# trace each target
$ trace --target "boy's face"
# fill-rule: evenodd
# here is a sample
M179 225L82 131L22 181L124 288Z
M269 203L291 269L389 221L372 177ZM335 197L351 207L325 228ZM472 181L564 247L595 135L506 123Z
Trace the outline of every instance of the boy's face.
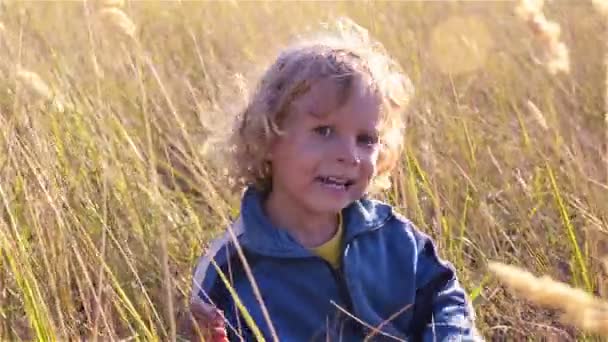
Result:
M272 167L272 196L278 195L283 204L297 207L311 213L336 213L362 196L375 173L379 150L378 135L380 120L380 100L359 78L355 77L346 97L340 107L340 89L333 80L327 79L316 82L308 92L294 101L281 128L285 134L277 138L271 148L269 156Z

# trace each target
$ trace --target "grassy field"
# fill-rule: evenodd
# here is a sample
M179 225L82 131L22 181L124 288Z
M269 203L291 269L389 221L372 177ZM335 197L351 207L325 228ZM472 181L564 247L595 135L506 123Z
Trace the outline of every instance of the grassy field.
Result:
M570 51L570 73L550 73L543 63L544 50L525 22L514 14L515 2L263 3L112 2L119 6L112 9L100 2L0 2L0 340L81 338L167 340L176 334L175 318L184 308L189 295L192 267L211 237L216 236L238 209L238 195L227 191L221 140L259 73L291 38L344 15L370 30L401 63L416 87L416 97L408 114L406 143L400 166L392 176L393 188L382 195L437 240L442 255L453 262L475 305L479 329L488 339L577 339L585 335L561 320L558 312L540 308L504 288L487 269L488 260L499 261L552 277L602 297L608 289L601 259L608 254L608 167L605 113L606 73L604 62L608 37L606 22L588 1L559 1L546 3L545 16L561 25L561 39Z

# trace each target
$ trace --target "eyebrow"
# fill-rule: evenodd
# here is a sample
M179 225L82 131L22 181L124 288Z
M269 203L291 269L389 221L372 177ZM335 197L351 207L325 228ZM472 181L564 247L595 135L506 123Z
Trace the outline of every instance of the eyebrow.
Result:
M329 116L329 113L317 111L309 109L308 111L307 109L307 114L308 114L313 117L319 119L323 119Z

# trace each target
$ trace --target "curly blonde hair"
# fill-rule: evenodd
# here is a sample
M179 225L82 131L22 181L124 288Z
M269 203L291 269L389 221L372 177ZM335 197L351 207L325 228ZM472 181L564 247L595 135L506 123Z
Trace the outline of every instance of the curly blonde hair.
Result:
M301 41L285 49L265 72L245 109L238 115L231 139L235 164L233 170L238 186L253 186L262 191L270 191L272 177L266 157L270 146L274 139L282 134L281 127L284 120L290 111L290 104L297 98L303 95L320 80L331 78L335 80L336 84L344 95L338 102L340 106L346 100L354 77L363 76L368 87L381 98L380 149L375 180L382 179L383 186L372 183L372 187L385 188L389 186L387 175L395 165L402 146L402 134L405 124L403 114L413 94L413 87L409 79L380 43L371 39L365 29L347 19L341 19L336 23L334 32L312 39Z

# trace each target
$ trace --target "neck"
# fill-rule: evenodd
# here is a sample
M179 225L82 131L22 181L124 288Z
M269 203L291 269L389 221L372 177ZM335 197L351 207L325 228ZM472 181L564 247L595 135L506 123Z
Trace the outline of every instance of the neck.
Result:
M321 213L308 210L292 205L284 205L287 203L292 203L293 201L286 199L280 194L275 192L271 192L264 204L264 208L270 220L274 226L287 230L300 244L307 248L317 247L331 239L336 233L338 220L337 213Z

